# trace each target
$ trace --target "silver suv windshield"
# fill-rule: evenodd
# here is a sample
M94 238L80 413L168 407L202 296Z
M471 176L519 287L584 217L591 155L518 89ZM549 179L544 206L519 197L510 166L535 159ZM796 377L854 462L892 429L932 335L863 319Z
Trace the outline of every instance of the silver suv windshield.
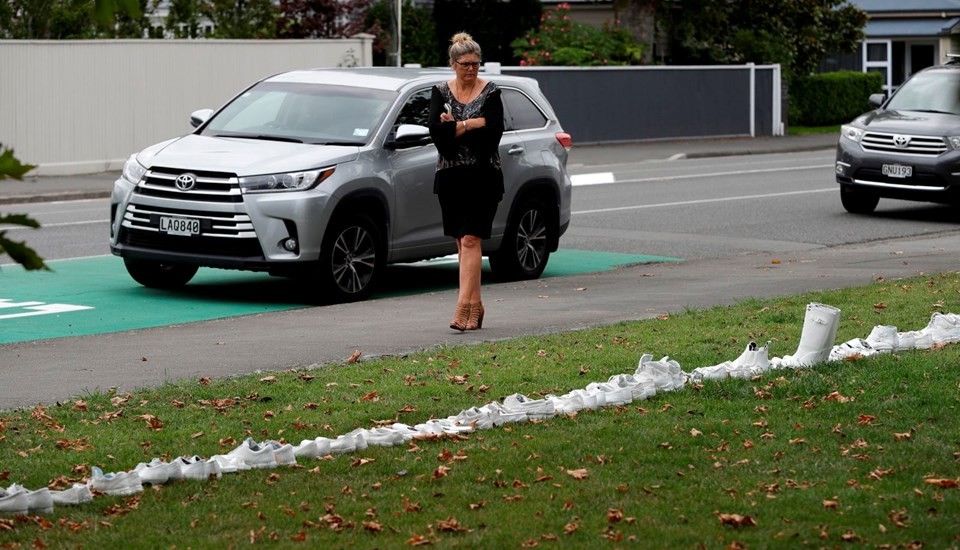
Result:
M915 75L895 94L886 107L889 110L934 112L960 115L960 71L940 72L931 71Z
M363 145L372 137L395 96L396 92L330 85L263 82L237 97L212 119L203 129L202 135L292 142L299 143L341 145Z

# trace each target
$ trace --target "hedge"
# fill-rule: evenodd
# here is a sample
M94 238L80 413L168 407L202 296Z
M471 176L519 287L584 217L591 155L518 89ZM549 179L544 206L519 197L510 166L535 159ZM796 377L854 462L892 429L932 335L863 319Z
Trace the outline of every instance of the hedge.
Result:
M839 71L807 76L795 77L790 81L789 98L789 116L790 124L796 126L825 126L845 123L871 109L867 99L871 94L882 92L883 79L880 73L868 73L848 71Z

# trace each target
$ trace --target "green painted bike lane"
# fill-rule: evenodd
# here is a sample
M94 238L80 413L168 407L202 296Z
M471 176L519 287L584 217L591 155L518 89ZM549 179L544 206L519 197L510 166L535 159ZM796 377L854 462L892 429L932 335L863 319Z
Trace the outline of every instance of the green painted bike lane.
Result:
M48 262L52 272L27 272L18 266L4 266L0 271L0 344L73 336L92 335L310 307L307 303L297 300L297 287L288 280L263 274L210 269L201 269L189 284L176 291L150 289L141 286L131 279L119 258L104 256ZM432 292L455 288L457 283L457 267L455 262L438 261L388 267L379 289L372 299ZM604 271L626 265L678 261L678 258L561 249L551 256L543 278ZM490 272L485 260L485 274Z

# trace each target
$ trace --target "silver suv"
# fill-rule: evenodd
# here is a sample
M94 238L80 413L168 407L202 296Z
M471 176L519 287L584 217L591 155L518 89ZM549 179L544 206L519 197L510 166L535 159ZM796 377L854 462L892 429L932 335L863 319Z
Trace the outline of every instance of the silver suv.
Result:
M456 253L455 242L443 235L439 204L432 190L437 156L426 126L432 85L452 77L447 70L367 68L301 70L271 76L247 88L217 111L206 109L192 113L193 133L154 145L130 157L114 186L111 203L111 251L122 258L131 277L144 286L171 289L187 284L200 267L262 271L306 280L311 299L329 302L362 300L369 296L387 264L417 261ZM483 245L495 276L501 280L539 278L571 217L571 183L565 167L571 142L534 79L484 74L502 88L506 128L500 146L506 191L494 221L492 238Z

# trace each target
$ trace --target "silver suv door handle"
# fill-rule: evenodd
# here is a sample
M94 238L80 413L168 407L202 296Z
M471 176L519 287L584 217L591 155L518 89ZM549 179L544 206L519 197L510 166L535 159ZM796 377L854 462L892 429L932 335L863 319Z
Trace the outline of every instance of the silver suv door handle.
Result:
M523 153L525 149L521 146L517 145L512 147L508 150L508 154L511 155L519 155Z

